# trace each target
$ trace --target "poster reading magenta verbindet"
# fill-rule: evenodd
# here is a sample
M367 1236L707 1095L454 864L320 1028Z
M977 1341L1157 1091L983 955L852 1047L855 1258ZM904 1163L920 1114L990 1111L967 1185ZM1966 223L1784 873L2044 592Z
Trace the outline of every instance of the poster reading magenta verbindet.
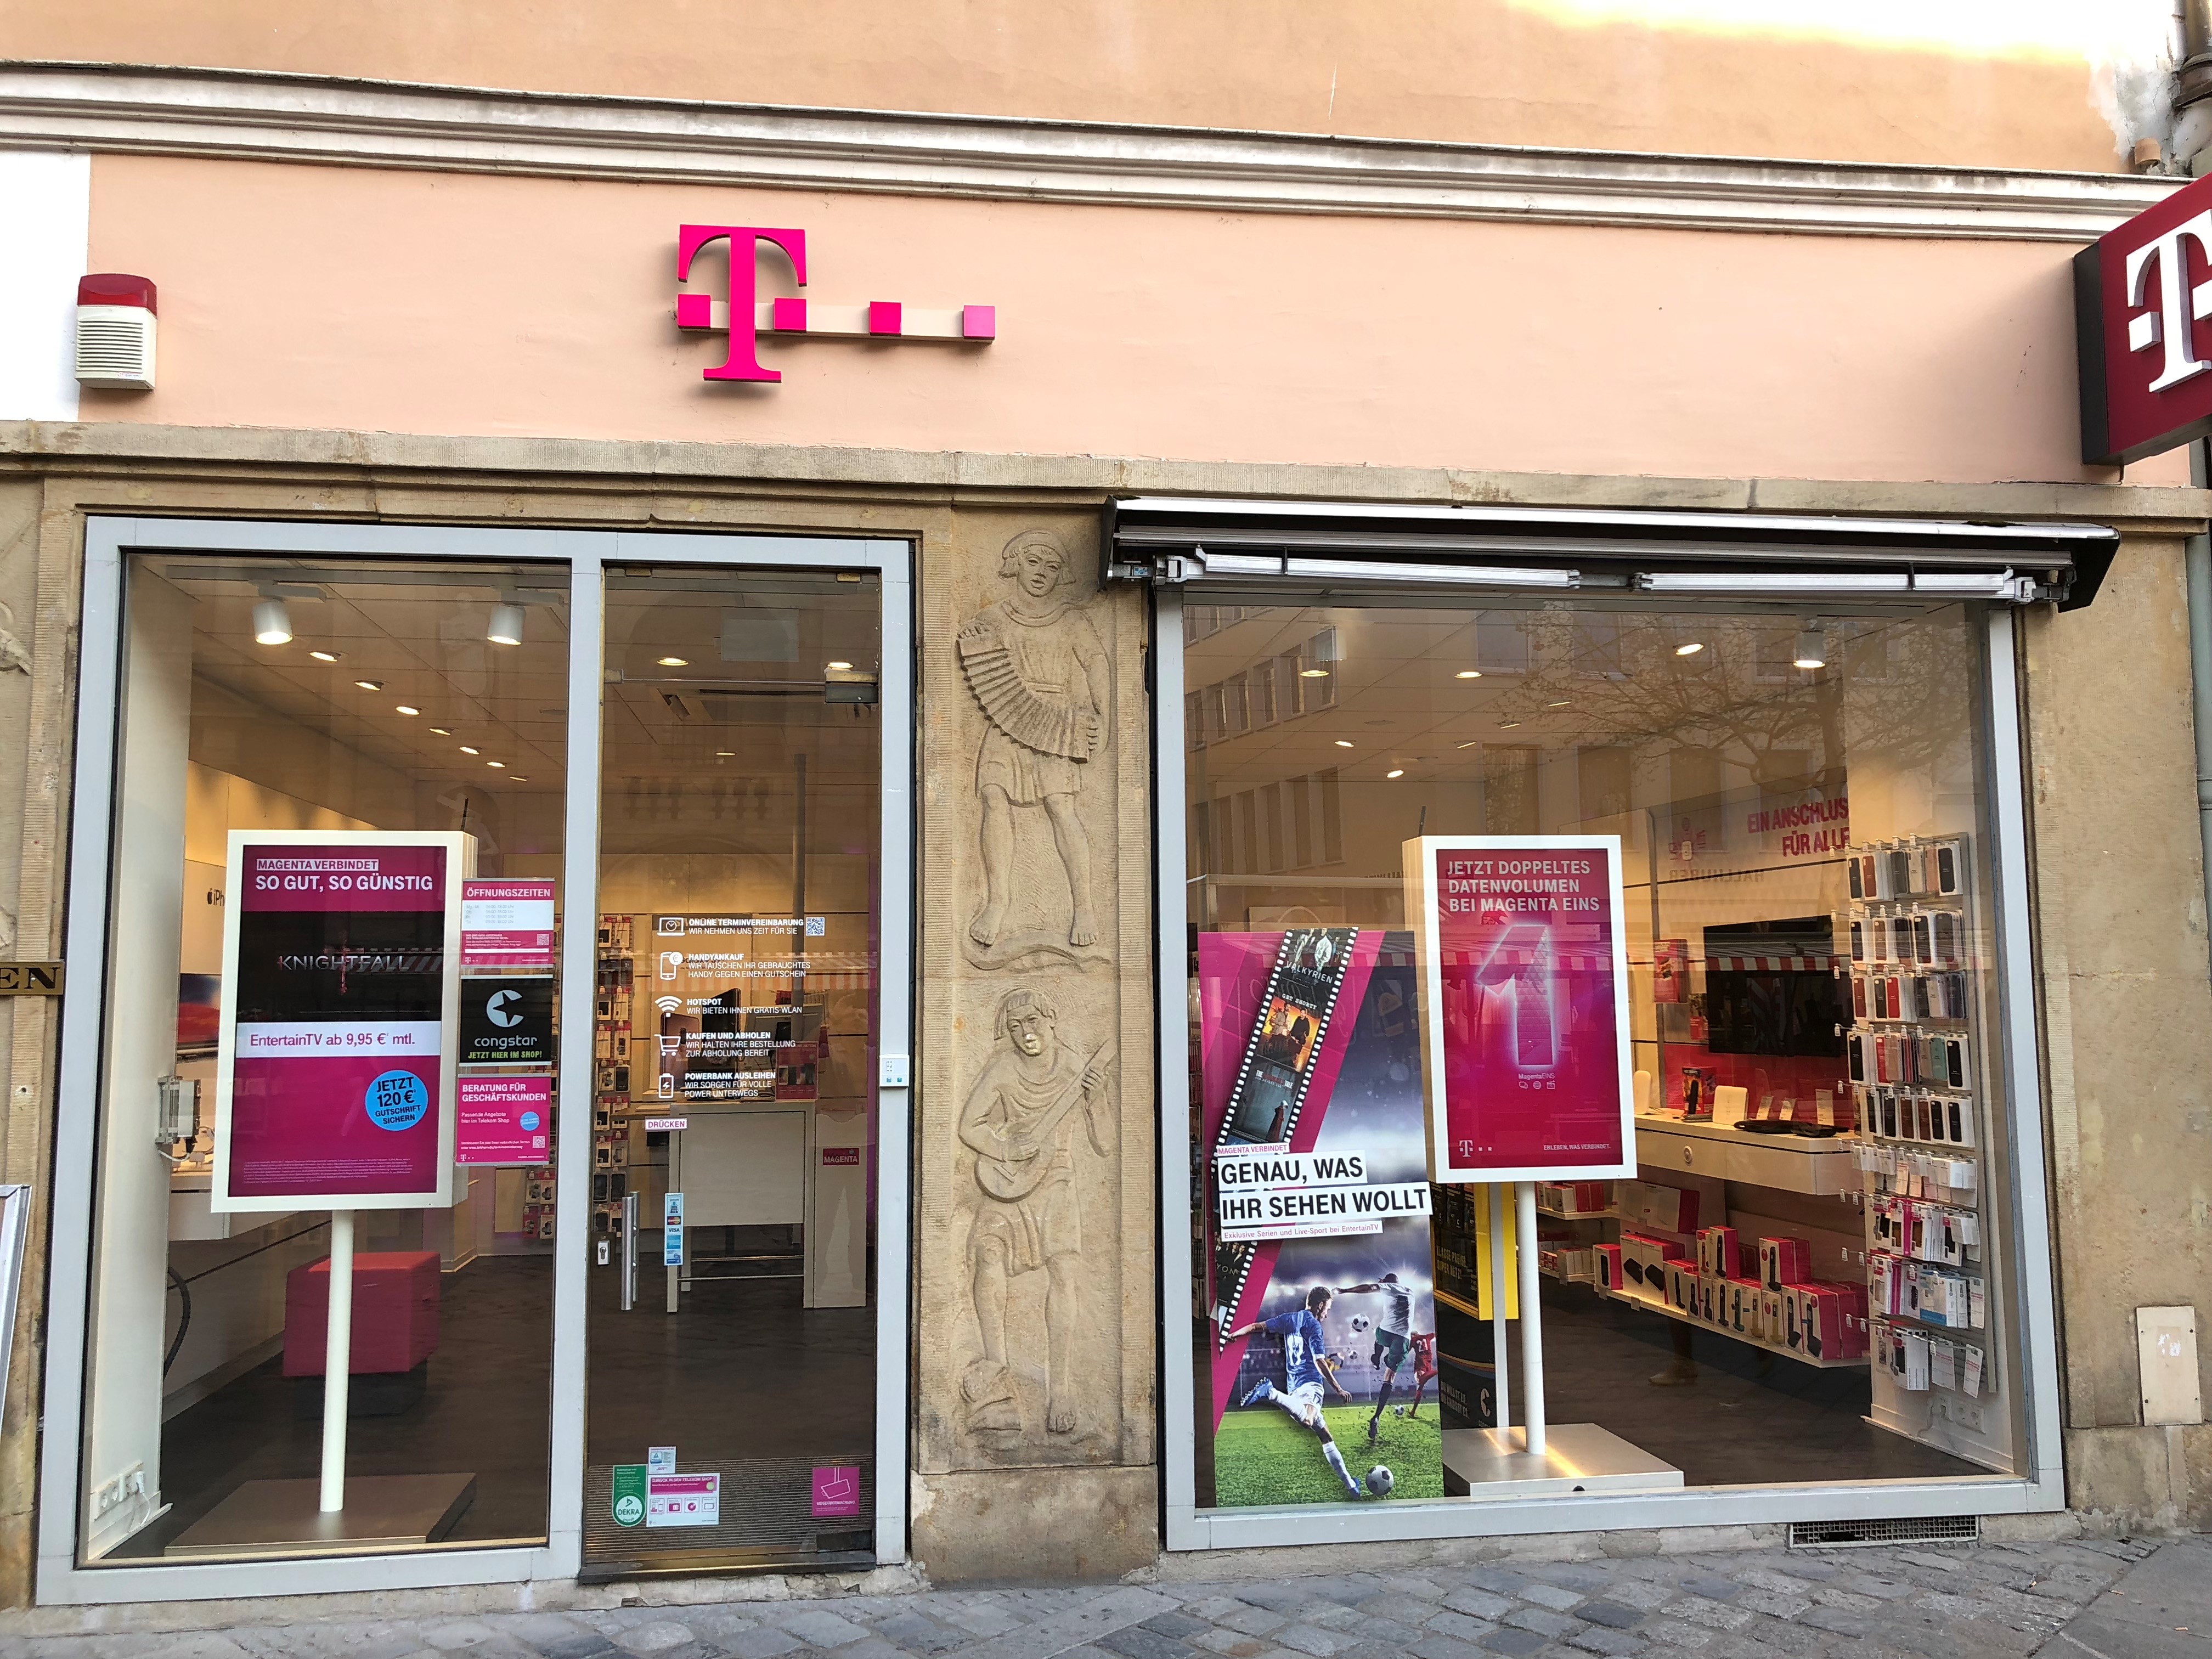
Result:
M450 1204L453 1163L461 890L473 857L473 838L451 833L234 831L230 844L216 1106L213 1206L217 1212L413 1207Z
M1376 1504L1443 1496L1430 1225L1412 936L1370 928L1316 927L1277 932L1200 933L1199 963L1212 1433L1210 1502L1223 1507Z
M1427 836L1404 842L1407 908L1419 942L1423 1053L1431 1176L1440 1183L1634 1176L1635 1171L1627 974L1620 839L1613 836Z

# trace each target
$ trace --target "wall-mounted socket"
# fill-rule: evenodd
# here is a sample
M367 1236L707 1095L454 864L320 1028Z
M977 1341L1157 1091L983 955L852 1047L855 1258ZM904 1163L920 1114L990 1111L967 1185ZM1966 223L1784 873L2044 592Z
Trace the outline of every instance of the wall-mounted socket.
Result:
M144 1467L141 1462L94 1488L92 1497L93 1516L97 1520L135 1497L143 1498L147 1491Z

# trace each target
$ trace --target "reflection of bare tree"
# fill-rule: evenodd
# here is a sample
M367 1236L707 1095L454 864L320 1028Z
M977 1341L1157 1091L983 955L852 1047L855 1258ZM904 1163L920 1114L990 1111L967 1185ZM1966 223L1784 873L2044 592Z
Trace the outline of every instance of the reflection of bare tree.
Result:
M1764 785L1842 772L1849 749L1863 763L1875 753L1894 769L1947 765L1966 737L1974 663L1961 613L1954 607L1923 617L1832 617L1824 623L1826 667L1808 672L1792 666L1801 619L1790 617L1698 616L1595 612L1560 605L1529 617L1533 665L1499 708L1501 719L1535 723L1565 711L1584 743L1708 750ZM1685 656L1677 648L1693 641L1704 648Z

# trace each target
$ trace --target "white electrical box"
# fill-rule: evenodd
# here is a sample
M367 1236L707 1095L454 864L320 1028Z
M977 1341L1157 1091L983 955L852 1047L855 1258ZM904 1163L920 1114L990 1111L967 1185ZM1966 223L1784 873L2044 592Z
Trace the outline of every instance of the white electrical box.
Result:
M2200 1424L2204 1422L2197 1345L2196 1311L2193 1306L2142 1307L2136 1310L2142 1422L2148 1425Z

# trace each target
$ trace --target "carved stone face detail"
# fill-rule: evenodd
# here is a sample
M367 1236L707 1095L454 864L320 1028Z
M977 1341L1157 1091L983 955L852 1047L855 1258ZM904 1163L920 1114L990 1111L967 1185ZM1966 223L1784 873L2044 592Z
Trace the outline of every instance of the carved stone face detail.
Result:
M1048 597L1059 585L1065 556L1058 549L1041 540L1031 540L1021 547L1015 556L1014 576L1024 592L1031 598L1040 599Z
M1007 1035L1015 1046L1024 1054L1033 1058L1046 1054L1052 1046L1054 1034L1050 1018L1033 1005L1010 1010L1006 1019Z

